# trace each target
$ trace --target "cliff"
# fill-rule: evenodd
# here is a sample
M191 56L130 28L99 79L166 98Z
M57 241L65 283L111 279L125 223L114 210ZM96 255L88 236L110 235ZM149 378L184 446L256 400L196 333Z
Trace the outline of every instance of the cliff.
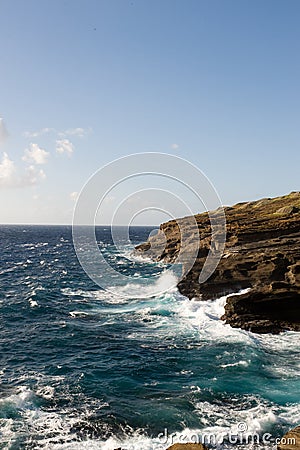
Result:
M199 277L209 251L211 239L211 227L208 213L199 214L195 216L198 229L196 234L195 227L191 226L187 245L181 242L180 223L189 222L186 218L170 221L161 225L158 234L149 238L147 242L136 247L136 252L157 261L171 262L175 261L183 244L192 250L195 245L199 246L194 265L178 284L179 291L187 297L206 300L237 292L242 289L249 288L248 292L241 295L233 295L228 298L223 319L232 326L260 333L270 332L275 333L285 330L300 331L300 192L292 192L291 194L281 197L237 204L231 207L224 207L226 219L227 235L225 249L217 268L206 282L199 284Z
M290 431L282 438L281 443L277 446L277 450L299 450L300 448L300 426L297 427Z

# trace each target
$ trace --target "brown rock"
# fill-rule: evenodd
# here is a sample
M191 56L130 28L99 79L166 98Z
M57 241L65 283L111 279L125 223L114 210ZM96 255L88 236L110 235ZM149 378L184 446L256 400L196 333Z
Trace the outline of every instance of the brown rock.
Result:
M293 214L299 212L299 207L297 207L293 205L289 206L285 206L281 208L277 211L278 214L287 215Z
M207 450L207 447L201 444L185 443L187 444L174 444L166 450Z
M278 450L299 450L300 448L300 425L292 430L285 434L281 441L281 442L277 447Z
M192 268L178 284L179 291L187 297L207 300L234 293L245 288L252 289L245 295L229 297L223 318L230 325L261 333L266 332L279 332L286 329L300 331L300 192L293 192L282 197L264 199L254 202L240 203L234 206L224 208L227 222L227 239L224 254L212 276L204 284L199 284L199 278L210 248L211 236L211 227L208 213L195 215L198 229L191 225L184 247L187 249L186 260L198 244L198 255ZM158 261L175 262L182 246L179 226L181 222L192 223L191 218L183 218L162 224L157 235L150 238L148 242L137 247L136 252Z
M300 331L300 293L284 283L275 282L268 288L264 288L256 289L242 295L230 296L225 307L225 314L222 318L228 323L234 327L243 328L253 332L259 333L263 332L276 333L286 330Z

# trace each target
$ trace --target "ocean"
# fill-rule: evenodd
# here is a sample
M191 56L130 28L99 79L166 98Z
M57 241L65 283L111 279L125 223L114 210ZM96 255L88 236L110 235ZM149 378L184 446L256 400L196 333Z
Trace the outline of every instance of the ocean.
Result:
M212 301L189 301L174 288L153 298L122 297L113 292L103 290L88 277L80 266L73 247L71 226L0 226L1 246L0 287L0 449L97 449L152 450L165 449L174 442L200 441L205 434L211 441L211 448L273 449L276 439L300 422L300 334L289 332L278 335L259 335L233 328L219 320L224 311L225 297ZM132 247L128 241L117 249L112 242L109 227L97 227L96 234L98 245L109 260L124 274L130 274L138 280L145 270L151 280L154 276L162 287L168 282L164 264L127 258ZM130 232L131 241L134 246L146 240L152 229L145 227L131 227ZM246 433L256 436L257 441L246 441ZM147 292L147 287L142 283L140 292Z

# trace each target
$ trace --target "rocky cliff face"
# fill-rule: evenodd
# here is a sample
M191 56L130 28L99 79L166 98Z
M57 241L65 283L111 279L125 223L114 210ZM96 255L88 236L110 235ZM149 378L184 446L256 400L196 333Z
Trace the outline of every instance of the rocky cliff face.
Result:
M299 450L300 448L300 426L297 427L290 431L282 438L281 443L277 446L277 450Z
M187 444L173 444L170 448L169 446L167 450L207 450L209 449L205 446L201 444L185 443Z
M242 295L233 295L228 298L223 319L233 327L238 327L256 332L279 332L285 330L293 330L300 331L300 192L293 192L286 196L239 204L224 208L227 222L227 237L224 253L213 275L204 284L199 284L199 277L209 251L211 239L210 219L207 212L195 216L198 229L191 225L187 242L181 243L180 224L189 218L173 220L161 225L158 234L136 248L137 252L158 261L171 262L175 261L183 244L192 250L195 245L199 246L198 253L192 268L178 284L179 291L189 298L210 299L237 292L245 287L250 289Z

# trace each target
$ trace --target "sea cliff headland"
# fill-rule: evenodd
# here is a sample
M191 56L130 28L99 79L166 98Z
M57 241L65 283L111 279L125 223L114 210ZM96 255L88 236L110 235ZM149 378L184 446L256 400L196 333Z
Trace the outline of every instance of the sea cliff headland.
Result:
M206 282L199 284L199 277L210 248L211 238L211 224L208 212L195 215L197 226L197 243L195 243L195 229L191 227L189 245L198 245L198 254L191 269L178 284L178 288L181 293L191 299L207 300L230 294L236 294L242 289L249 289L246 293L239 295L230 295L227 300L223 320L232 326L258 333L278 333L285 330L300 331L300 192L294 192L281 197L267 198L256 201L241 203L224 208L227 232L225 248L221 259L216 269ZM180 224L185 218L162 223L157 234L149 238L147 242L136 247L137 253L157 261L175 262L182 245L181 241ZM161 244L164 240L165 244L161 252Z

